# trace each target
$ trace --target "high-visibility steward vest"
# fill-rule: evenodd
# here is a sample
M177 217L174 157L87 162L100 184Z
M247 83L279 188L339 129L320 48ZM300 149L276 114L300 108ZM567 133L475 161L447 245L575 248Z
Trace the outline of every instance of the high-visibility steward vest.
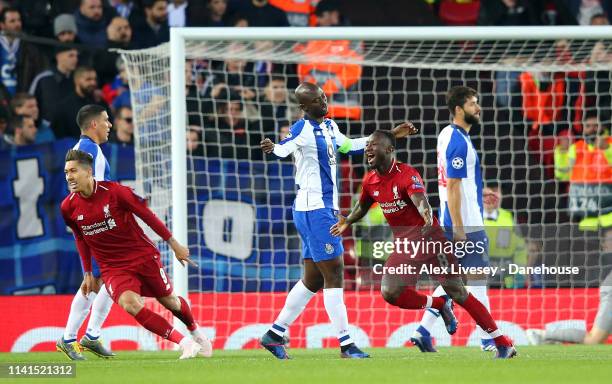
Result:
M285 11L290 25L294 27L302 27L315 26L316 24L315 8L319 0L269 0L270 4Z
M554 169L555 179L559 181L569 181L570 177L570 162L569 151L563 151L560 146L556 146L554 152Z
M489 257L492 259L506 259L510 262L525 265L527 261L527 254L524 240L515 233L513 214L509 211L498 207L498 214L496 220L484 219L485 230L489 239Z
M326 41L309 41L301 52L307 57L307 62L298 65L297 70L300 82L311 82L320 86L329 99L328 111L331 118L343 118L355 120L360 119L362 112L361 102L356 88L362 75L362 66L358 64L350 64L350 60L361 60L360 43L345 40ZM333 60L325 62L328 58Z

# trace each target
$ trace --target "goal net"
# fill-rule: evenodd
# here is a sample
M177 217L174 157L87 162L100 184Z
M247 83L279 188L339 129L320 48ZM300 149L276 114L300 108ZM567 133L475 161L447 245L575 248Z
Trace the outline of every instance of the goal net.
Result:
M301 276L301 244L292 220L291 208L296 191L292 159L279 160L263 155L258 144L266 136L277 142L285 137L291 124L302 117L292 91L302 80L319 84L329 97L330 114L345 135L358 138L409 120L422 129L418 135L398 141L397 158L416 168L423 175L432 207L438 210L436 140L439 131L451 122L444 95L454 85L466 85L478 90L482 121L469 133L481 159L491 264L501 269L488 280L492 312L501 326L519 345L528 343L525 332L528 328L590 327L598 307L598 285L610 268L612 247L609 215L612 208L612 179L607 136L611 122L612 44L609 29L565 28L458 28L290 29L176 29L169 44L146 50L121 52L127 64L134 115L138 186L154 210L189 247L199 268L177 268L167 246L162 255L179 293L187 288L196 318L215 341L215 348L251 348L281 310L286 293ZM345 237L345 297L354 339L362 346L406 346L422 314L386 305L380 296L380 276L373 272L373 266L384 262L385 255L375 255L376 242L390 239L380 212L375 209ZM334 336L319 293L290 330L292 347L335 346ZM338 155L340 207L345 214L356 201L366 166L363 156ZM473 322L459 309L462 326L451 339L439 324L434 332L438 345L473 345L480 342ZM559 267L532 271L516 270L528 266ZM434 288L426 277L419 284L426 291Z

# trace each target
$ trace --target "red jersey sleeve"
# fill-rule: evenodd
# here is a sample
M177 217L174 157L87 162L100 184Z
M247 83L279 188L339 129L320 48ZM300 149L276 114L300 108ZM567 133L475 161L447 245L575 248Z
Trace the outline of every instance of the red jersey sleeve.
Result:
M410 196L415 193L426 193L423 181L419 173L413 168L409 168L408 175L409 179L406 185L406 193Z
M131 188L117 184L114 190L119 204L121 206L126 210L133 213L140 218L165 241L171 238L172 234L166 226L148 207L145 199L135 194Z
M82 261L84 272L92 272L91 251L89 247L86 243L79 230L75 222L70 219L69 208L67 202L70 200L65 200L61 206L61 210L62 216L66 225L70 227L73 233L75 240L77 249L80 257Z

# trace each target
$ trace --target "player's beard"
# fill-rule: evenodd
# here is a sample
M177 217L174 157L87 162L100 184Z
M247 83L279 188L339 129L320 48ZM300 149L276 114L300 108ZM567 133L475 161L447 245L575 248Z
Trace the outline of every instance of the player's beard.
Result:
M467 111L463 111L465 112L464 120L467 124L472 125L474 125L479 124L480 120L476 115L468 113Z

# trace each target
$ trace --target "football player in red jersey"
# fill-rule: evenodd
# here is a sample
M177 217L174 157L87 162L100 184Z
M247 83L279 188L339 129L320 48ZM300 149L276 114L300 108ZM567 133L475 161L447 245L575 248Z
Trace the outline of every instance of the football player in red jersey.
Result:
M502 334L487 309L465 289L461 276L453 271L458 271L456 259L452 253L446 251L446 237L436 218L432 214L432 210L425 193L424 184L418 172L410 166L397 162L394 155L395 149L395 138L389 131L376 130L370 137L365 150L368 165L372 168L364 179L361 197L354 209L346 218L340 217L339 222L331 228L332 235L339 236L354 223L363 218L373 203L378 203L394 234L396 244L411 244L391 254L385 265L381 293L386 302L404 309L434 308L440 311L449 334L456 333L457 321L452 311L451 299L464 308L482 329L486 330L495 341L497 348L496 358L510 358L516 356L516 351L510 340ZM433 274L441 283L450 297L433 297L419 293L415 288L419 273L424 265L430 270L437 269ZM425 246L426 242L442 246ZM415 246L417 242L422 242L420 249Z
M87 295L94 285L91 262L92 255L99 265L103 280L114 301L148 330L179 345L182 350L181 359L192 358L199 354L209 357L212 353L211 342L201 333L185 299L174 294L171 283L164 271L159 251L136 222L134 215L138 216L168 243L181 263L195 264L189 257L189 250L176 241L169 230L146 205L146 201L135 194L131 189L115 182L94 180L92 173L92 158L88 153L78 150L69 150L66 156L65 173L70 193L61 204L61 210L65 223L72 229L85 272L85 283L82 294ZM194 339L186 337L172 327L166 319L145 307L141 296L154 297L186 325Z

